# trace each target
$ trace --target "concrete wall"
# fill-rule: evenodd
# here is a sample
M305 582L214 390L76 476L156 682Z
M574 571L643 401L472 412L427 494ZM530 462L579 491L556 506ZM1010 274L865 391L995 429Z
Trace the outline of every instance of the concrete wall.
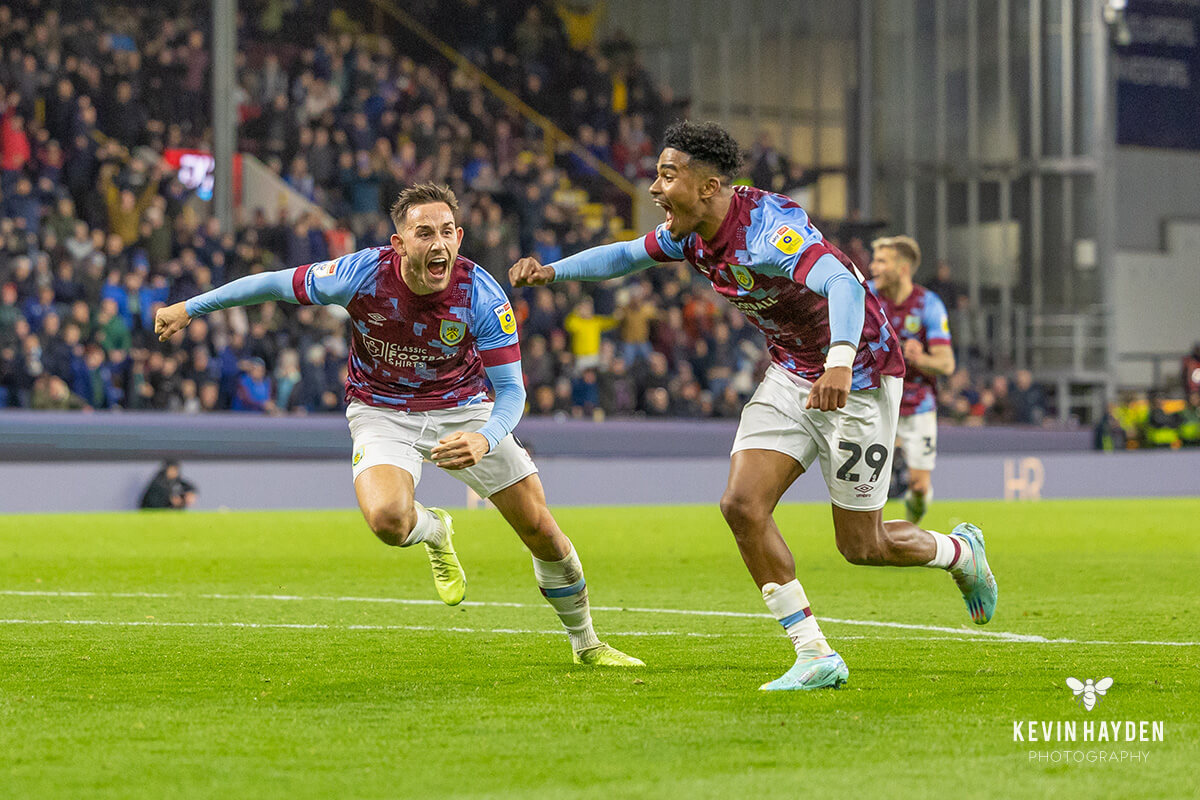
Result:
M269 417L255 414L221 413L197 415L145 412L130 413L98 412L90 414L6 410L0 413L0 462L153 460L169 457L188 459L249 460L342 459L350 455L351 443L345 419L337 414L296 417ZM712 457L727 458L737 425L736 420L612 420L601 423L535 417L522 419L515 432L537 457ZM1093 446L1090 431L1008 427L964 428L944 426L938 438L941 453L1029 453L1085 451Z
M1179 359L1200 337L1200 209L1197 221L1172 221L1165 225L1165 251L1159 248L1146 252L1120 251L1115 258L1115 306L1113 316L1118 347L1118 383L1125 385L1150 385L1152 381L1152 362L1122 358L1126 354L1153 353L1165 356L1166 376L1172 377L1178 374ZM1192 179L1200 188L1200 175Z
M1059 498L1200 496L1200 451L1126 453L1067 453L1032 455L961 455L940 457L935 477L938 499L996 499L1029 500ZM551 505L613 505L686 503L717 504L728 473L728 459L719 457L696 458L548 458L538 461ZM183 463L183 476L197 485L201 509L283 509L356 508L349 458L335 460L239 461L199 461ZM0 509L4 512L49 512L135 509L141 491L159 466L153 461L0 463ZM439 469L427 464L417 494L423 503L455 508L477 503L464 486ZM828 494L818 469L800 478L785 497L785 501L828 503Z
M1163 227L1166 220L1179 219L1200 221L1200 153L1132 147L1119 147L1117 155L1117 204L1118 222L1116 244L1119 251L1159 251L1163 246Z

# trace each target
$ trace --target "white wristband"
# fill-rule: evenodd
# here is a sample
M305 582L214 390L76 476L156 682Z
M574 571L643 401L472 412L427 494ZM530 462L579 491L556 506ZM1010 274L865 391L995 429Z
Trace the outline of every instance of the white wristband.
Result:
M839 343L830 346L824 366L826 370L836 367L841 367L852 368L858 350L852 345L845 343Z

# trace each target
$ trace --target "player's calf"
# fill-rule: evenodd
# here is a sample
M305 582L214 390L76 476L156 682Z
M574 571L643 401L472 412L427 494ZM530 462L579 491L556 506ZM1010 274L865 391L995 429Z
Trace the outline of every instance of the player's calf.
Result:
M897 520L882 522L882 510L862 511L844 509L834 505L833 514L837 546L844 558L851 563L859 565L884 566L912 566L925 565L935 554L935 543L926 532L908 522Z

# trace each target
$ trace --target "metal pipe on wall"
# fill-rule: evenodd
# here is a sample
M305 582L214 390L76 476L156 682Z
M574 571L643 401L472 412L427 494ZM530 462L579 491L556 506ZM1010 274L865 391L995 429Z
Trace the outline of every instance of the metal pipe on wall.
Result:
M874 175L873 152L874 107L873 88L873 32L871 0L860 0L858 7L859 18L858 49L858 129L857 134L858 148L857 205L863 219L873 219L873 179Z
M234 222L233 169L234 151L236 147L236 110L234 97L235 79L237 0L212 0L212 126L214 167L213 212L220 222L223 231L232 231Z

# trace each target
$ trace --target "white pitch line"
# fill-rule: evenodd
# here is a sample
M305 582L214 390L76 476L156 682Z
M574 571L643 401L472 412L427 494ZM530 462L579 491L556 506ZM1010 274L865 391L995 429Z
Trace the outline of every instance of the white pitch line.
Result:
M283 629L316 630L444 632L479 634L508 634L562 636L565 631L501 628L474 628L455 626L391 625L373 625L361 624L341 625L318 623L262 623L231 621L206 622L145 620L122 621L82 619L0 619L0 625L69 625L92 626L153 627ZM719 634L669 631L629 631L610 634L616 636L682 636L702 638L722 638L726 636L762 636L747 633Z
M822 617L821 622L855 626L907 630L954 635L937 639L966 641L984 639L1000 642L1043 644L1114 645L1134 645L1180 647L1200 646L1200 641L1137 641L1081 640L1066 638L1048 638L1041 635L874 620L859 620ZM37 590L0 590L0 596L74 597L95 597L148 599L182 599L186 598L293 602L300 601L346 602L430 606L442 606L439 600L345 596L314 596L271 594L240 594L206 593L191 595L180 593L62 591ZM709 610L606 606L591 606L594 611L759 619L773 619L770 615L761 613ZM459 605L466 607L544 608L543 604L483 601L465 601ZM634 633L630 635L652 635Z

